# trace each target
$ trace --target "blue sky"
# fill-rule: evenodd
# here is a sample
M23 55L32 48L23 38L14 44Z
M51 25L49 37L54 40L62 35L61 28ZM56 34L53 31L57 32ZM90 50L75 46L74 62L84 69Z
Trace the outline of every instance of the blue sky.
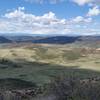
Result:
M86 5L82 7L78 6L77 5L77 4L70 2L66 1L68 2L62 2L56 4L44 3L45 4L34 3L26 2L23 0L18 0L20 1L16 0L1 0L0 5L1 13L0 11L1 15L2 13L6 13L7 10L10 10L15 9L19 7L25 7L26 11L30 13L32 13L36 15L43 15L44 13L48 13L50 11L54 12L58 17L63 18L68 18L73 17L79 15L83 15L87 12L89 7L87 6Z
M100 34L100 4L99 6L100 0L1 0L0 3L0 33L6 34L10 33L12 34L16 33L20 33L25 34L23 33L36 34L49 34L53 35L54 34L67 35L71 35L75 34L80 35L87 35Z

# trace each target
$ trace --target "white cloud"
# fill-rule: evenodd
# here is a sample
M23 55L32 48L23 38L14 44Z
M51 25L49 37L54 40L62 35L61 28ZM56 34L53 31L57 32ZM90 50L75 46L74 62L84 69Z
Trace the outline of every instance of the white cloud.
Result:
M23 11L26 9L23 7L18 7L18 9L13 12L12 12L5 14L5 17L9 18L20 17L24 15Z
M92 22L92 18L85 18L81 16L77 16L76 18L72 19L72 21L78 23L82 22L83 23L87 23Z
M90 5L88 6L100 5L100 0L69 0L72 1L77 4L81 6L85 5L86 4Z
M54 14L56 13L51 12L44 14L41 16L37 16L33 14L29 13L27 13L25 12L25 8L23 7L19 7L19 8L13 11L7 13L2 17L0 17L0 33L23 33L40 34L61 34L59 35L64 34L88 34L87 27L88 29L91 25L93 26L92 22L92 18L87 16L86 17L78 16L74 18L70 19L60 19ZM93 31L95 35L95 33L97 31ZM91 27L89 30L92 29ZM100 29L98 29L99 30L100 32ZM89 33L89 35L90 34L92 33Z
M59 33L61 34L65 32L69 33L70 32L68 28L67 27L67 23L66 19L58 19L54 13L52 12L47 13L41 16L36 16L32 14L25 13L25 8L23 7L19 7L19 8L11 12L7 13L2 17L4 18L1 18L0 25L0 29L1 29L0 31L4 32L8 32L12 33L13 32L28 33L33 33L44 34L48 33L49 35L49 33L51 34L54 33L52 34L56 33L55 34Z
M82 5L87 4L93 2L93 0L71 0L74 2L78 4L78 5Z
M88 16L96 16L100 14L100 8L97 6L94 7L89 9L89 11L87 15Z

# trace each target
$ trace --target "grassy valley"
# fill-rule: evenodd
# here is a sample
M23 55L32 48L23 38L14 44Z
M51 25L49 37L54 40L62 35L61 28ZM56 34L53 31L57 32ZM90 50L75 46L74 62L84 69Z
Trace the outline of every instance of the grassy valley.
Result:
M48 90L52 87L52 83L55 87L56 81L54 80L59 79L58 81L62 80L62 82L66 82L64 80L68 78L70 79L68 82L71 80L73 81L74 77L76 81L75 83L78 82L77 84L82 84L77 80L83 81L86 80L93 80L93 81L97 79L96 83L97 82L99 81L100 73L100 49L96 47L89 47L85 46L81 47L77 45L77 47L74 46L77 44L67 44L63 45L57 44L42 44L22 43L16 44L10 43L12 44L3 44L0 48L0 87L1 91L14 91L18 92L20 90L25 93L27 94L27 92L30 88L32 93L33 89L35 91L37 91L35 95L36 95L35 98L33 94L31 97L29 96L31 95L27 96L27 97L33 98L32 100L38 99L41 100L43 100L39 98L48 98L47 94L51 95L51 93L46 92L48 91L52 91L52 90ZM27 90L26 92L22 89L26 89ZM67 99L59 99L61 100L65 100ZM53 86L53 88L52 89L56 90ZM52 92L54 96L55 93ZM44 95L45 93L46 97L42 95ZM54 99L55 100L60 100L58 99ZM57 87L55 88L59 88L61 87ZM87 99L85 100L89 100L91 99ZM28 100L29 99L25 99L25 100ZM58 86L60 83L58 84L57 82ZM45 99L48 100L50 100L49 99ZM24 100L24 99L20 99L23 100ZM54 100L52 99L50 99L51 100Z

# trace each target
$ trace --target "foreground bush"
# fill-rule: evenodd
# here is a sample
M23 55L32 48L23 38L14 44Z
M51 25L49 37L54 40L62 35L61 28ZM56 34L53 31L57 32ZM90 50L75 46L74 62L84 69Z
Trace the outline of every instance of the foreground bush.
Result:
M51 93L52 93L54 94L56 98L55 100L100 100L100 78L96 77L95 78L81 79L76 78L72 77L67 78L63 79L65 78L56 78L54 82L52 82L51 87L51 91L50 89Z

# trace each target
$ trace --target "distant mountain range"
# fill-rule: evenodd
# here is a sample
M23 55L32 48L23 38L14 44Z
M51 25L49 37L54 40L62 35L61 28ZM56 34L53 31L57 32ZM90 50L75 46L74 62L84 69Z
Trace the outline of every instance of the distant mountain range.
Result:
M27 43L27 42L34 43L40 43L55 44L62 44L73 43L77 42L78 43L87 43L96 42L100 42L100 36L0 36L0 43L14 43L14 42L18 43L22 42Z
M5 38L7 37L0 36L0 43L12 43L12 40Z
M61 44L72 43L76 41L79 41L80 39L80 37L79 36L75 37L63 36L56 36L52 37L46 37L35 40L31 41L34 43L43 43L56 44Z

